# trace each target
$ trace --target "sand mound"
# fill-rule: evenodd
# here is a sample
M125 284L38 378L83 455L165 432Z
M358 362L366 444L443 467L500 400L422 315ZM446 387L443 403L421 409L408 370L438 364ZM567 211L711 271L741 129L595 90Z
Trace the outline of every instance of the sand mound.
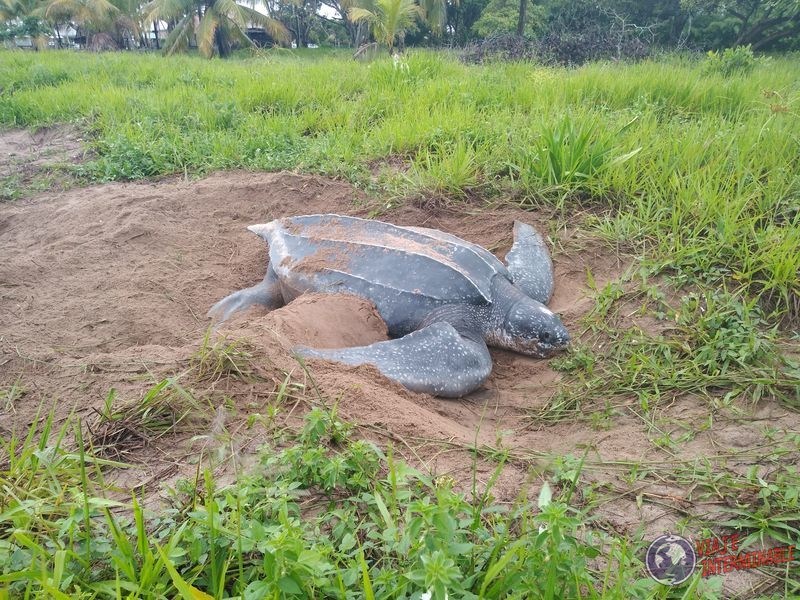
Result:
M297 345L321 348L336 348L365 345L388 339L386 326L374 306L369 302L353 296L339 295L307 294L280 309L269 312L261 308L253 308L236 315L219 328L219 332L234 338L244 337L251 340L264 337L265 332L271 333L275 339L287 349Z

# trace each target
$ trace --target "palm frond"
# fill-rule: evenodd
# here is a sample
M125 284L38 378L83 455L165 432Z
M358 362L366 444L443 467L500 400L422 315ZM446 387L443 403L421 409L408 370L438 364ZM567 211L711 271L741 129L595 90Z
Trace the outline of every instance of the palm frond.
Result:
M220 17L213 6L206 9L205 13L199 23L197 29L196 34L198 50L201 55L207 58L211 58L213 54L215 34L220 22Z
M365 8L355 6L349 9L348 14L352 22L364 21L368 23L372 23L377 21L378 19L377 15L371 11Z
M377 5L382 15L382 19L379 24L381 27L381 34L385 43L392 48L396 39L412 26L417 18L421 18L425 15L423 9L413 0L376 0Z
M226 39L237 41L244 46L255 46L255 44L246 34L243 30L228 20L222 20L219 26L222 30Z
M247 25L246 19L240 9L245 7L242 7L234 0L215 0L212 6L219 16L223 16L230 20L238 27L242 29L246 29Z
M420 4L424 11L424 17L426 22L434 33L438 36L442 32L447 20L447 7L446 0L420 0Z
M238 5L240 11L246 18L249 23L263 27L274 40L281 42L286 42L290 40L290 36L289 32L283 24L278 20L263 14L246 6Z
M190 39L194 29L193 22L194 14L191 13L184 16L176 25L165 41L163 51L165 55L172 55L176 53L186 51L188 48Z
M71 15L74 19L80 23L101 23L109 19L120 12L118 8L112 4L107 0L50 0L45 11L45 17L49 18L61 15Z
M194 3L190 0L152 0L143 6L141 11L142 17L145 22L149 22L159 20L169 20L181 17L187 14L193 14L194 10Z

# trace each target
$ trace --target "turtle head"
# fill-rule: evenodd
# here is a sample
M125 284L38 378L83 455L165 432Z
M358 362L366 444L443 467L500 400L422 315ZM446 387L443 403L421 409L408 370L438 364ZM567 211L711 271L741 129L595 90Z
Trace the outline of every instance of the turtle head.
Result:
M551 311L543 304L528 297L518 297L509 307L499 324L498 329L489 336L487 341L496 345L527 355L544 358L564 349L569 345L570 337L559 316Z

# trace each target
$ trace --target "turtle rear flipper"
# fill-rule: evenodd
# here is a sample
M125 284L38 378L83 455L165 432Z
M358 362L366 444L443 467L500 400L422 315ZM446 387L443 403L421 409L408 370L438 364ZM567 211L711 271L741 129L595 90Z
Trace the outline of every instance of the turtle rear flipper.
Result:
M538 232L531 226L516 220L513 228L514 240L512 247L506 256L506 263L513 278L513 284L530 298L547 305L552 296L554 288L554 275L552 261L545 242Z
M232 293L216 303L207 313L214 321L221 322L226 320L235 313L255 305L262 305L270 309L280 308L284 303L278 276L269 264L264 280L256 285Z
M318 350L302 347L294 349L299 356L337 361L350 365L373 364L385 376L414 391L455 398L462 397L482 384L491 372L492 362L486 344L481 340L470 339L461 335L449 322L437 322L398 339L380 342L366 346L328 350Z

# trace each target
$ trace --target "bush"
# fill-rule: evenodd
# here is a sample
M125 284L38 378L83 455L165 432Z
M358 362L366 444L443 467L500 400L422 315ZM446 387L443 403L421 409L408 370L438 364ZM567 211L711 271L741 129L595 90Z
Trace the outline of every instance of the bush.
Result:
M705 70L709 73L717 73L727 77L734 75L742 75L750 73L758 63L758 59L754 55L750 45L745 46L738 46L734 48L727 48L721 54L717 51L708 51L705 63Z
M649 47L645 42L637 37L623 33L617 34L603 30L598 27L580 31L552 31L538 40L538 54L541 61L547 64L570 66L575 65L581 65L594 60L611 59L620 60L624 59L633 60L641 59L647 56L649 52Z
M607 32L595 29L577 32L569 31L553 31L535 40L531 40L514 35L497 35L468 46L461 56L463 62L480 64L491 60L512 61L533 61L548 65L578 66L594 60L611 59L639 60L649 55L649 46L637 37L628 36L616 37Z
M533 42L523 37L510 34L503 34L493 36L470 45L462 52L461 58L463 62L480 64L489 61L497 60L510 61L537 60L538 56Z

